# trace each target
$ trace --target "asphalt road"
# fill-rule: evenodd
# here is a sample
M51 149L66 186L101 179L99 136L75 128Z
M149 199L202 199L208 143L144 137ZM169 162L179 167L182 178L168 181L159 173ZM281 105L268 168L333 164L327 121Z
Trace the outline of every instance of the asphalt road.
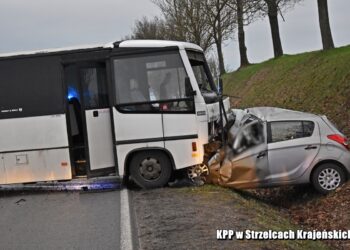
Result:
M125 223L121 219L121 198L129 196L119 191L112 192L92 193L52 193L24 194L8 194L0 193L0 249L121 249L123 244L128 247L130 243L131 239L121 239L123 236L122 232L128 231L129 222ZM129 208L126 203L124 207Z

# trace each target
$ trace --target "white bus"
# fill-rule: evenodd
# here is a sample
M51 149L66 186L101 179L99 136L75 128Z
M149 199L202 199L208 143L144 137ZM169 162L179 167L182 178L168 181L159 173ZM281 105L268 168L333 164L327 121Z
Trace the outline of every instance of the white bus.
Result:
M204 150L203 145L207 144L220 118L220 107L215 85L201 48L193 44L173 41L130 40L99 46L90 46L0 55L0 184L32 183L50 181L69 180L77 178L114 175L122 177L130 177L143 188L161 187L167 183L174 171L203 163ZM225 108L229 108L229 98L224 100Z

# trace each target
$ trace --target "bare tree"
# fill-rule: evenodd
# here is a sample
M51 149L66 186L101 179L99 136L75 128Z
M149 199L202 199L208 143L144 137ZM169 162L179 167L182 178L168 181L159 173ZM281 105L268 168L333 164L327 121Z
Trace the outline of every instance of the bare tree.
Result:
M241 67L249 65L249 62L247 54L247 50L245 42L244 20L244 5L243 0L236 0L237 8L237 13L238 33L239 46L240 56L240 63Z
M177 39L173 39L176 40L187 40L186 28L184 23L183 14L181 10L183 6L182 0L181 1L165 0L153 0L152 2L156 4L161 10L168 27Z
M170 34L167 30L166 24L164 20L163 20L158 17L153 17L153 19L148 19L147 17L143 17L141 20L137 20L135 21L135 25L133 29L133 32L130 38L133 39L153 39L164 40L171 39Z
M213 37L210 31L210 27L206 19L207 17L204 6L203 1L199 0L152 0L161 10L169 30L175 36L176 40L180 40L195 43L202 47L205 52L209 50L213 44Z
M182 40L195 43L202 47L205 52L209 51L214 44L217 50L220 71L220 75L225 73L225 67L223 53L223 43L231 37L233 32L235 14L228 4L229 0L152 0L161 10L168 26L170 30L178 36L178 40Z
M279 9L279 5L281 2L281 0L265 0L266 5L268 10L267 11L269 19L271 32L274 50L274 54L275 58L279 57L283 55L283 50L280 36L279 27L278 17Z
M235 11L236 15L236 20L238 28L238 37L240 56L240 67L242 67L246 66L250 64L248 58L247 53L247 49L245 39L245 35L244 26L246 26L253 22L257 17L258 17L260 9L258 1L244 0L232 0L228 2L229 6Z
M326 0L318 0L318 1L319 23L321 32L322 41L323 45L323 49L325 50L334 48L334 44L330 26L329 16L328 9L328 1Z
M205 3L208 23L209 23L211 30L215 43L217 51L219 66L220 76L226 73L223 54L223 43L227 40L232 37L232 35L234 28L235 13L232 9L228 4L229 0L206 0Z
M215 83L218 83L220 76L219 66L217 56L215 53L210 53L207 57L207 61L210 71L211 72Z
M279 26L278 16L281 15L284 21L283 13L284 13L291 8L298 2L303 0L251 0L258 4L262 15L263 16L267 15L269 19L270 26L272 39L273 43L274 53L275 58L282 56L283 54L282 42L281 42Z

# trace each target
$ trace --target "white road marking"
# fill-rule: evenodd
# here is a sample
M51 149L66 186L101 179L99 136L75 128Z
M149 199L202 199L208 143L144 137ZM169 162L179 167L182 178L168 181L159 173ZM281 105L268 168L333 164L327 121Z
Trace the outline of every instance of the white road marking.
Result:
M121 192L120 196L121 200L120 202L121 206L121 214L120 212L121 219L120 224L121 236L120 243L121 241L120 249L123 250L133 250L132 238L131 221L130 215L129 200L128 190L126 189L122 189Z

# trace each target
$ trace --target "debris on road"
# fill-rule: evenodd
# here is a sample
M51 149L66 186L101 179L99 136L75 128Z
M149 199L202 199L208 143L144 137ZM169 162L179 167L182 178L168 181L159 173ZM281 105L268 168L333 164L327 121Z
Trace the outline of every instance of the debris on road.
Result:
M19 200L14 203L18 205L25 202L26 202L26 200L22 198L23 199L19 199Z
M14 184L0 185L0 192L7 192L30 191L83 191L88 192L86 191L118 190L122 188L122 181L119 177L115 176L109 176L107 177L97 177L89 179L81 178L83 179L74 179L74 180L58 182L59 181L45 182L41 182L25 184Z

